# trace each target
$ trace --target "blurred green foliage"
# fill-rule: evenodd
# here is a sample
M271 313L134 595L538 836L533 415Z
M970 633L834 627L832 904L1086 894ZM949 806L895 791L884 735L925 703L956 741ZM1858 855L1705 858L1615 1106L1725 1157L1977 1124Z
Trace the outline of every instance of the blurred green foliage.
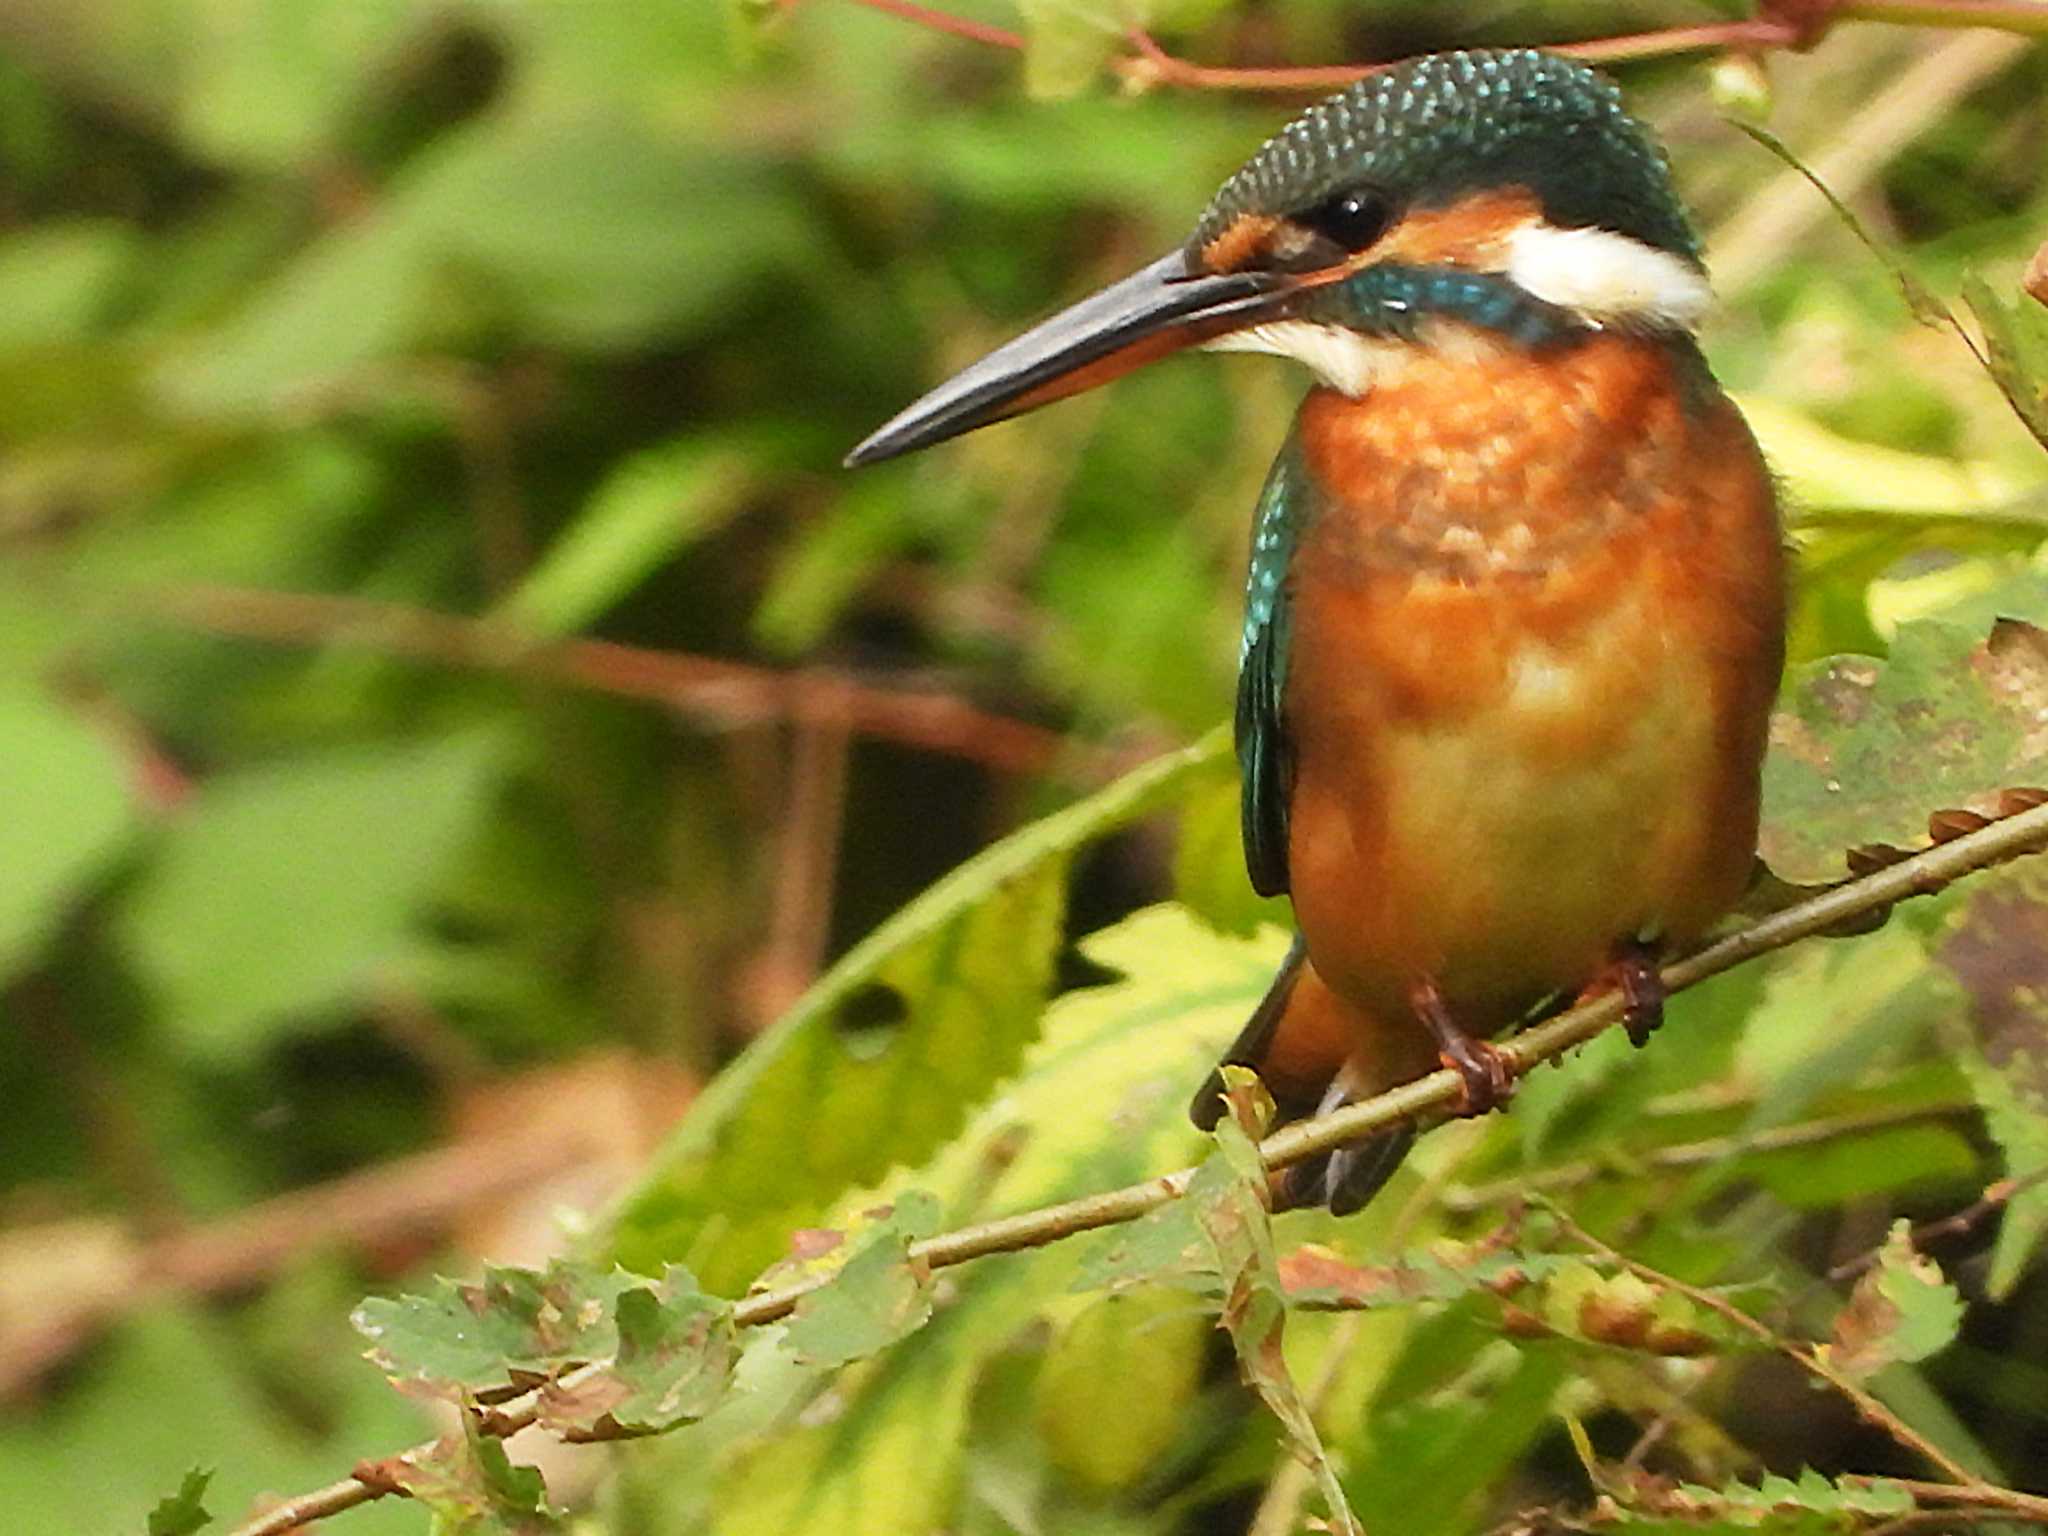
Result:
M1029 35L1023 60L841 1L596 5L570 0L16 0L0 5L0 983L0 1365L0 1489L22 1530L132 1530L193 1464L217 1469L205 1503L225 1519L420 1437L427 1423L355 1361L341 1320L363 1289L401 1284L413 1247L284 1255L210 1299L151 1285L161 1246L274 1195L444 1143L468 1088L615 1047L705 1073L734 1056L832 956L844 963L718 1079L584 1245L735 1293L789 1238L917 1187L954 1223L1119 1184L1200 1156L1180 1106L1271 973L1280 941L1242 879L1222 752L1248 509L1299 388L1278 363L1190 359L908 463L845 476L838 455L896 406L1032 317L1176 242L1212 187L1290 108L1254 94L1121 90L1107 67L1134 19L1201 61L1304 62L1625 32L1700 19L1670 6L1195 0L1143 7L979 0L964 12ZM1527 1084L1510 1117L1438 1131L1386 1198L1354 1222L1285 1217L1282 1255L1313 1238L1353 1265L1497 1226L1509 1192L1532 1183L1641 1257L1704 1284L1776 1275L1786 1307L1813 1313L1811 1276L2048 1158L2042 877L2014 870L1903 910L1877 935L1798 951L1683 996L1652 1052L1606 1039ZM829 1379L773 1327L744 1338L730 1397L699 1427L621 1456L581 1517L591 1531L1200 1532L1243 1529L1286 1452L1212 1344L1200 1295L1090 1280L1113 1236L965 1271L921 1332ZM1794 658L1890 650L1944 707L1976 720L1926 659L2004 616L2048 622L2048 458L1956 336L1917 325L1895 282L1796 176L1715 118L1706 66L1664 62L1623 76L1701 215L1726 301L1705 340L1782 474L1802 564ZM1675 1363L1570 1328L1517 1337L1491 1295L1453 1291L1422 1306L1289 1318L1285 1358L1368 1530L1465 1532L1521 1504L1590 1500L1571 1434L1611 1465L1653 1421L1694 1509L1754 1528L1779 1472L1913 1469L1753 1356ZM1772 57L1769 122L1952 309L1977 316L2006 385L2039 410L2045 326L2016 277L2048 229L2048 52L1953 34L1845 27L1811 55ZM1968 1305L1960 1340L1872 1378L1885 1402L1955 1454L2020 1481L2048 1460L2047 1188L1941 1254ZM706 672L703 660L828 675L909 700L880 724L821 713L765 672ZM971 725L891 727L936 698L1044 728L1031 773ZM1885 1498L1822 1479L1802 1507L1889 1514ZM422 1512L387 1501L337 1528L417 1531ZM1089 801L1105 762L1187 750ZM449 1510L510 1497L502 1478L448 1486ZM1888 781L1886 838L1921 786ZM1005 832L1013 837L910 906L910 898Z

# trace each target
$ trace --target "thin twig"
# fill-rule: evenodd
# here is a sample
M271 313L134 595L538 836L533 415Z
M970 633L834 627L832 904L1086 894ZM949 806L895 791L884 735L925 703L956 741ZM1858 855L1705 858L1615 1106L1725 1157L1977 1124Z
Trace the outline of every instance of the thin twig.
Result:
M837 671L815 668L781 671L752 664L583 638L550 641L493 620L467 618L408 605L346 596L206 585L145 595L144 610L205 633L280 645L347 646L445 667L499 672L658 704L685 715L726 725L776 718L853 730L858 734L974 761L995 771L1022 776L1052 775L1095 784L1125 765L1115 753L1071 740L1054 730L990 713L952 694L880 685Z
M2001 1179L1988 1186L1975 1202L1945 1217L1933 1219L1912 1228L1910 1236L1915 1247L1964 1233L1992 1214L2001 1210L2020 1194L2048 1181L2048 1169L2042 1169L2020 1178ZM1881 1262L1883 1250L1880 1246L1834 1267L1825 1275L1828 1282L1841 1283L1858 1277Z
M1935 28L1986 28L2033 36L2048 35L2048 6L2024 0L1925 0L1921 3L1888 3L1878 0L1765 0L1757 17L1737 21L1665 28L1648 32L1550 45L1550 51L1594 63L1620 63L1724 50L1811 49L1837 21L1856 20ZM1125 33L1132 52L1112 59L1108 66L1129 85L1140 88L1163 85L1194 89L1294 93L1340 88L1388 66L1384 63L1295 66L1204 66L1171 54L1141 27ZM851 0L926 29L1017 52L1029 46L1023 35L908 0Z
M1649 1170L1677 1170L1717 1165L1736 1157L1809 1146L1956 1113L1970 1107L1968 1100L1876 1109L1772 1127L1750 1133L1720 1136L1660 1147L1633 1157L1625 1155L1582 1159L1477 1186L1451 1186L1442 1191L1438 1204L1454 1213L1469 1213L1534 1193L1573 1188L1598 1179Z
M1890 1408L1835 1367L1811 1347L1782 1336L1723 1297L1680 1280L1633 1259L1586 1231L1552 1202L1540 1196L1536 1198L1570 1238L1651 1285L1672 1292L1713 1313L1789 1359L1842 1395L1866 1420L1886 1433L1897 1443L1925 1460L1977 1500L1997 1490L1899 1418Z
M1663 969L1665 988L1672 994L1851 919L1942 888L1957 879L2048 845L2048 804L2009 817L1777 912ZM1184 1194L1196 1170L1185 1168L1128 1186L958 1229L911 1245L909 1255L933 1271L995 1254L1045 1246L1066 1236L1132 1221ZM1463 1092L1460 1078L1442 1069L1369 1100L1285 1128L1260 1143L1268 1167L1281 1168L1394 1126L1446 1113ZM1498 1047L1509 1071L1517 1077L1570 1051L1620 1022L1624 1002L1616 993L1580 1005ZM384 1493L352 1478L299 1498L238 1528L231 1536L276 1536ZM747 1296L733 1306L734 1323L751 1327L786 1317L803 1297L827 1282L823 1276ZM536 1390L487 1413L485 1432L508 1436L535 1423L542 1399ZM2008 1500L2027 1498L1982 1484L1932 1445L1925 1446L1929 1460L1983 1497L1997 1496L2000 1508L2020 1509ZM567 1373L555 1387L568 1390L610 1368L601 1362ZM1744 1326L1779 1341L1763 1325L1738 1312ZM1710 1309L1728 1305L1702 1291ZM1878 1413L1890 1412L1863 1395Z

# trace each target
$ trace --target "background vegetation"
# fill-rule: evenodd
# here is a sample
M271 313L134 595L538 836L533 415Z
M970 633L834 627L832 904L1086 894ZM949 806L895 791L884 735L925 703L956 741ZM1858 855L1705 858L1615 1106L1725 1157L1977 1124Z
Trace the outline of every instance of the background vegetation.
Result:
M1141 18L1185 61L1257 68L1706 25L1785 42L1792 24L1670 4L986 0L960 13L1020 38L964 37L860 5L548 0L0 0L0 1310L0 1491L21 1531L130 1531L193 1464L218 1469L204 1503L228 1520L445 1428L418 1403L593 1355L705 1363L723 1324L652 1342L601 1266L685 1264L718 1296L903 1191L845 1316L750 1332L730 1395L630 1373L607 1386L615 1422L711 1421L633 1449L516 1445L587 1532L1280 1532L1346 1496L1369 1530L1424 1536L1505 1522L1893 1530L1941 1500L1902 1483L1759 1484L1767 1474L1962 1476L2048 1493L2048 1112L2048 876L2022 863L1905 907L1874 934L1799 946L1687 993L1640 1057L1609 1036L1526 1084L1510 1115L1440 1130L1364 1218L1284 1217L1269 1247L1225 1146L1189 1216L948 1273L930 1323L870 1361L832 1370L924 1320L934 1288L898 1262L905 1236L1089 1193L1202 1159L1180 1107L1282 948L1238 870L1232 782L1213 739L1096 801L1078 799L1226 714L1248 508L1300 386L1278 363L1190 359L910 463L846 476L837 456L885 414L1032 317L1176 242L1214 184L1306 96L1227 90L1123 36ZM2048 458L1955 329L1932 325L1804 180L1721 118L1759 114L1978 336L2040 425L2048 325L2019 282L2048 222L2048 50L2015 33L1842 24L1810 50L1626 64L1631 100L1667 137L1724 297L1707 346L1784 476L1802 557L1791 699L1831 754L1775 763L1772 861L1788 881L1832 880L1857 844L1915 845L1927 812L2047 779L2041 637L1992 619L2048 620ZM597 1265L554 1282L599 1293L600 1337L531 1338L540 1304L501 1294L483 1359L454 1359L433 1311L365 1311L403 1396L357 1359L356 1299L567 1251ZM527 1483L459 1438L426 1496L444 1530L546 1527ZM1211 1324L1222 1297L1268 1402L1292 1412L1286 1361L1329 1453L1319 1491ZM963 858L1028 828L882 931L799 1003L823 967ZM423 1528L421 1506L390 1498L336 1519L364 1536ZM662 1318L718 1317L673 1276ZM1302 1301L1276 1353L1281 1281Z

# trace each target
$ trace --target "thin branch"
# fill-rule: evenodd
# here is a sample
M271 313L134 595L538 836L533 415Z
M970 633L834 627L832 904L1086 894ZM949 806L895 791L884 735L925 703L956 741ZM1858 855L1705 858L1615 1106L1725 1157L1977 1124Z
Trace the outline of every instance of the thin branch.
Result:
M1449 1212L1468 1213L1532 1194L1573 1188L1605 1177L1632 1174L1647 1170L1678 1170L1718 1165L1737 1157L1809 1146L1952 1114L1971 1107L1961 1100L1868 1110L1766 1128L1758 1131L1666 1145L1632 1157L1625 1154L1582 1159L1477 1186L1452 1186L1442 1191L1438 1203Z
M1125 765L1113 751L1073 741L1054 730L990 713L952 694L876 684L838 671L816 668L782 671L757 665L585 638L550 640L490 619L467 618L403 604L336 595L206 585L148 594L145 610L195 631L277 645L347 646L450 668L497 672L659 704L683 715L724 725L777 718L855 733L973 761L998 772L1023 776L1050 775L1097 784Z
M1969 1205L1944 1217L1932 1219L1912 1228L1909 1236L1915 1247L1965 1233L1991 1215L2002 1210L2019 1195L2048 1181L2048 1169L2040 1169L2023 1177L2001 1179L1986 1187L1981 1196ZM1855 1279L1881 1262L1883 1250L1880 1246L1836 1266L1825 1277L1828 1282L1839 1283Z
M1958 878L2048 846L2048 804L2009 817L1779 911L1667 967L1662 972L1666 989L1674 994L1749 961L1910 897L1938 891ZM933 1270L1004 1252L1040 1247L1074 1234L1129 1222L1185 1194L1196 1170L1185 1168L1136 1184L959 1229L911 1244L909 1255ZM1442 1069L1367 1101L1284 1128L1260 1144L1266 1164L1275 1170L1406 1122L1444 1115L1463 1092L1458 1075ZM1510 1071L1519 1076L1574 1049L1620 1021L1623 999L1611 993L1577 1007L1498 1047ZM299 1526L383 1495L384 1490L350 1478L297 1499L238 1528L231 1536L281 1536ZM764 1324L788 1315L802 1298L826 1282L822 1277L747 1296L734 1305L733 1318L740 1327ZM485 1414L484 1432L504 1437L532 1425L540 1410L540 1393L536 1390ZM2025 1497L1983 1485L1929 1444L1924 1454L1977 1496L2018 1512ZM566 1374L556 1387L569 1390L610 1367L600 1362ZM1763 1325L1739 1313L1743 1326L1779 1341ZM1702 1304L1727 1306L1717 1296ZM1881 1415L1890 1412L1868 1398ZM2048 1498L2034 1503L2048 1511Z
M992 46L1021 51L1026 47L1026 38L1014 32L914 3L910 0L852 0L857 3L932 30Z
M1813 1348L1784 1337L1716 1293L1687 1283L1633 1259L1586 1231L1548 1199L1536 1198L1569 1237L1656 1288L1668 1290L1713 1313L1789 1359L1845 1397L1867 1421L1884 1431L1897 1443L1925 1460L1976 1501L1998 1491L1898 1417L1890 1408L1835 1367ZM2048 1500L2039 1500L2040 1507L2048 1510Z
M1756 52L1777 49L1806 50L1816 45L1837 21L1855 20L1934 28L1986 28L2033 36L2048 36L2048 6L2028 0L1900 0L1764 0L1756 17L1737 21L1685 26L1549 46L1549 51L1603 65L1725 50ZM1140 88L1164 85L1193 89L1292 93L1338 89L1388 66L1384 63L1262 67L1200 65L1170 53L1142 27L1125 33L1132 52L1111 60L1109 67L1127 84ZM1029 46L1025 36L909 0L851 0L933 31L1018 52Z

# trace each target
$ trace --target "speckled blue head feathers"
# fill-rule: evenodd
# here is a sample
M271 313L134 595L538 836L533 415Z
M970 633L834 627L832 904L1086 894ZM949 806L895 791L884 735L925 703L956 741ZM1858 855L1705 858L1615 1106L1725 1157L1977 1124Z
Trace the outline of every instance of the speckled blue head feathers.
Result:
M1226 181L1201 217L1188 249L1198 255L1246 215L1288 217L1358 183L1374 188L1398 210L1447 206L1478 190L1520 186L1535 197L1547 222L1560 228L1606 228L1697 263L1700 248L1671 184L1667 163L1657 143L1624 109L1614 84L1581 64L1531 49L1461 51L1423 57L1374 75L1305 111Z

